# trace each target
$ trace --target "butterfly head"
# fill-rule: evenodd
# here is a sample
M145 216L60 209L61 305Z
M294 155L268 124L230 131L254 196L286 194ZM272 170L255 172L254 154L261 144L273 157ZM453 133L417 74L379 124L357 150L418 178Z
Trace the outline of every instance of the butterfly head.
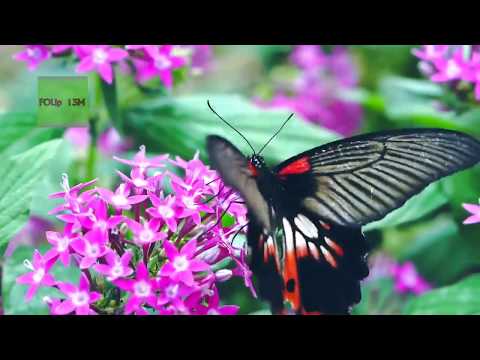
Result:
M249 169L251 172L253 176L258 176L258 172L260 169L260 171L266 168L266 164L264 159L261 155L254 154L248 158L248 163Z

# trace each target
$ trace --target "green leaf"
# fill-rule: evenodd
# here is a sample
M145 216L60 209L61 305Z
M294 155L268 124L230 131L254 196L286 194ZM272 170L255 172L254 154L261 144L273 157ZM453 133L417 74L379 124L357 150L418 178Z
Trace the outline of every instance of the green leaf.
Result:
M124 114L126 132L136 137L138 143L145 144L150 151L167 152L189 158L198 150L204 149L206 135L215 134L226 137L247 154L252 152L243 139L214 115L209 109L206 103L208 99L217 112L245 135L257 152L280 126L290 113L282 111L268 111L257 107L244 97L237 95L220 95L207 94L201 95L157 99L126 110ZM330 132L294 117L263 153L268 160L279 161L325 143L335 140L337 136Z
M25 223L27 219L32 200L32 193L38 183L43 177L47 168L47 164L55 155L61 143L61 140L53 140L48 142L38 145L27 151L9 159L4 160L0 166L0 255L3 253L8 242L22 227Z
M404 310L404 314L415 315L449 315L476 314L480 313L480 274L469 276L457 284L433 290L418 297L411 300Z
M15 283L17 277L29 271L23 264L24 259L32 260L34 249L30 247L18 247L15 251L4 263L4 267L2 283L2 295L5 313L9 315L44 315L48 314L48 307L42 300L44 296L57 297L62 297L60 292L54 288L50 288L42 287L30 302L26 302L24 298L28 286ZM80 275L80 270L73 266L66 268L59 264L57 264L52 268L51 272L57 280L66 282L77 283ZM46 252L46 246L42 246L39 250L42 254Z
M369 224L364 227L364 230L367 231L395 226L417 220L423 217L444 205L448 202L448 197L442 192L440 183L436 182L431 184L419 194L408 200L403 206L387 215L386 217L378 221Z
M452 111L441 111L435 108L435 101L439 101L443 99L448 95L441 86L433 83L427 80L417 80L391 76L383 79L380 84L380 92L385 100L385 107L386 115L400 126L404 127L411 126L418 126L450 129L480 135L480 130L478 126L478 110L473 110L459 115Z
M34 115L29 113L9 113L0 115L0 126L1 130L0 143L0 153L7 149L11 145L20 139L28 134L35 126L37 121Z

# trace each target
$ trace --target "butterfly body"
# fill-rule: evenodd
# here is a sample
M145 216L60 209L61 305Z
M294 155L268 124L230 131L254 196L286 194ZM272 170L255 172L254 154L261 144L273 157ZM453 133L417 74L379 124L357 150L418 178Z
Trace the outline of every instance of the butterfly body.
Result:
M361 299L360 281L368 275L366 260L368 248L360 226L382 218L391 211L399 207L433 181L480 162L480 142L464 133L439 129L406 129L362 135L337 141L308 150L270 169L258 153L246 159L234 145L223 138L214 135L207 138L207 147L212 165L220 174L224 182L238 191L246 202L249 220L247 241L251 251L251 267L257 278L260 296L269 302L273 313L316 314L344 314Z

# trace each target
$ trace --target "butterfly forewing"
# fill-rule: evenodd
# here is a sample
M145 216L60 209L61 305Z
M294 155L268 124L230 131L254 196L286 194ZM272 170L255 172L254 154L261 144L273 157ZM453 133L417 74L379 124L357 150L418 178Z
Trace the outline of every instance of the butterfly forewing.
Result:
M253 212L257 219L263 227L269 231L272 228L270 218L270 211L267 203L264 199L259 190L256 181L248 169L248 161L237 148L226 139L216 136L207 136L207 149L211 163L213 168L219 172L225 184L232 187L240 193L245 201L249 210Z
M324 145L301 154L277 166L274 170L285 186L295 187L300 182L311 185L306 191L302 191L301 204L308 209L337 224L349 226L359 226L382 218L388 213L404 204L410 197L418 193L433 181L473 165L480 160L480 143L470 136L457 132L440 129L408 129L362 135ZM287 171L298 167L300 171Z

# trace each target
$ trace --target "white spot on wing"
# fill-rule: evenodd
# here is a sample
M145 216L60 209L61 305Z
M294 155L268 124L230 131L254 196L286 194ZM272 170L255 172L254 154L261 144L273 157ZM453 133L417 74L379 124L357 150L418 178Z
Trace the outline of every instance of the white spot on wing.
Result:
M318 232L317 228L311 220L302 214L298 214L297 217L295 217L294 221L296 225L304 234L310 238L317 238L318 236Z
M286 218L283 218L283 225L285 234L286 248L287 252L293 251L294 250L293 235L291 226L289 222Z
M314 243L309 241L308 243L308 247L312 255L316 260L320 260L320 254L317 247Z
M295 234L296 238L296 248L298 253L300 257L306 256L308 255L307 244L302 234L297 231Z

